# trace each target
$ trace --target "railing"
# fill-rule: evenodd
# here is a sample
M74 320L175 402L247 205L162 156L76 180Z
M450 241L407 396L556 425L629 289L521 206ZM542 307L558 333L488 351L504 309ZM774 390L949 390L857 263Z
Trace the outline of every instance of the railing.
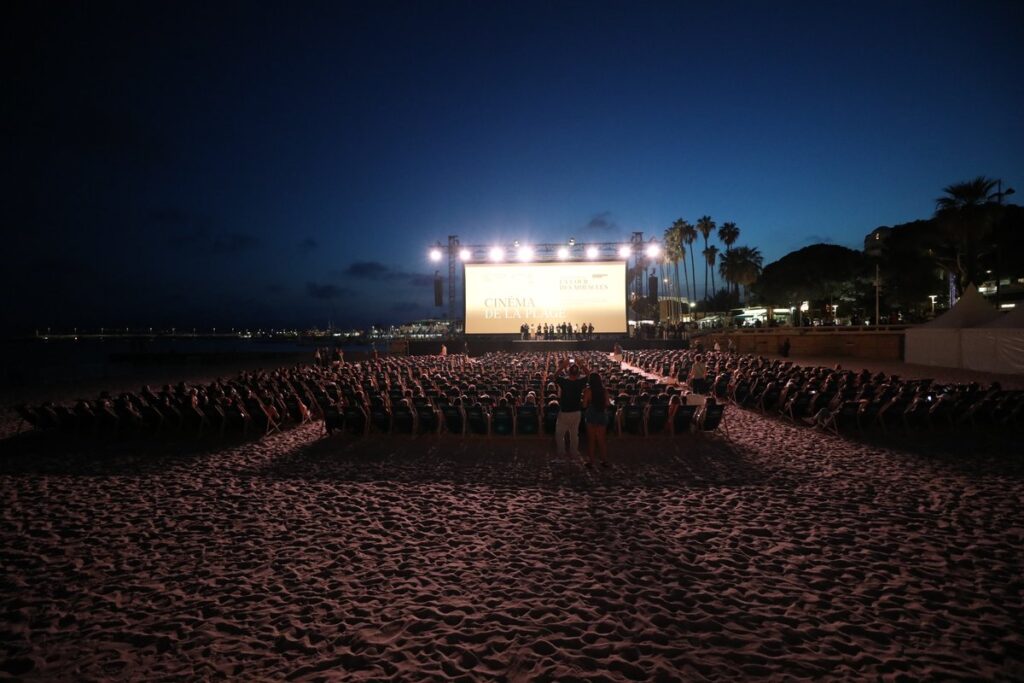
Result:
M892 325L826 326L810 326L794 327L790 326L760 327L729 327L715 328L691 332L691 337L719 334L740 334L744 335L759 334L834 334L884 332L895 332L904 331L913 325L904 324Z

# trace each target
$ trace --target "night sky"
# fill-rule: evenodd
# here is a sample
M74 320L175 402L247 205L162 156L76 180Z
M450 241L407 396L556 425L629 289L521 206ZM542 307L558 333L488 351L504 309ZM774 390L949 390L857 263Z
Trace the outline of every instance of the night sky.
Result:
M275 3L47 3L4 4L5 257L0 282L5 294L3 327L13 331L49 326L318 326L397 322L434 314L428 246L455 233L468 243L621 239L635 229L658 235L677 217L736 221L742 232L738 243L760 248L767 263L809 243L826 241L859 248L870 229L930 216L943 186L984 173L1024 190L1024 2L744 3L590 3L561 2Z

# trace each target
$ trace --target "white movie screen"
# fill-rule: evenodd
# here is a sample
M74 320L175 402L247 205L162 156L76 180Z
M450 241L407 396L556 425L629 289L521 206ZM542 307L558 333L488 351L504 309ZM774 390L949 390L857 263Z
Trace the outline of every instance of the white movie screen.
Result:
M572 323L576 325L593 324L595 333L625 333L627 324L626 307L626 262L589 262L572 262L488 264L465 264L465 290L466 294L465 329L468 334L520 333L521 325Z

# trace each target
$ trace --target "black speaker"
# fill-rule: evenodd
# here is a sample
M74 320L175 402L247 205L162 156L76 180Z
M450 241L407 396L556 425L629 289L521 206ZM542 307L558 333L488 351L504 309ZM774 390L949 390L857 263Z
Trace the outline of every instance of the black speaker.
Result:
M655 304L658 300L658 279L655 275L651 275L648 279L648 290L649 300Z
M434 304L439 307L443 305L443 281L441 277L435 275L434 284Z

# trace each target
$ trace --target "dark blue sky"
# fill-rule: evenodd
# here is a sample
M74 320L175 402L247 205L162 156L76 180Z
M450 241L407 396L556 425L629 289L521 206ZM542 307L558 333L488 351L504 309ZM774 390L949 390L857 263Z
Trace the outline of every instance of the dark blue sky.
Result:
M200 3L30 3L3 8L7 225L8 249L2 287L16 295L4 322L11 327L90 325L301 325L405 320L434 313L427 245L457 233L465 242L615 240L637 230L659 235L677 217L736 221L742 244L759 247L768 262L811 242L828 241L858 248L871 229L929 216L942 186L983 173L1018 187L1024 181L1023 82L1024 6L1021 2L726 3L714 8L678 3Z

